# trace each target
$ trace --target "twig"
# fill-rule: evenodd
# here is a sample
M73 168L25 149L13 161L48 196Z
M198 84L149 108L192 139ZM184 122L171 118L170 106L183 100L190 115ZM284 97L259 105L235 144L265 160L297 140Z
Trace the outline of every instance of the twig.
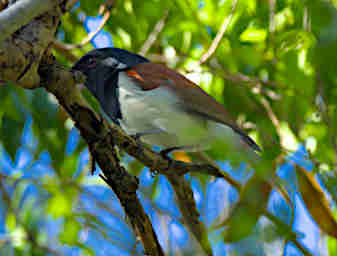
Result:
M105 11L109 11L113 8L114 8L116 4L116 0L104 0L104 3L100 6L99 10L99 14L102 15Z
M241 190L242 186L239 182L230 177L231 176L226 173L223 173L212 159L203 152L194 152L196 153L192 153L201 159L201 160L210 165L214 168L219 170L219 174L221 174L221 178L222 178L225 180L236 189L239 191Z
M200 215L197 209L195 200L193 195L193 191L185 179L184 176L180 176L173 173L165 175L169 181L173 188L175 192L175 198L182 215L187 228L198 243L200 247L199 250L204 252L206 255L211 256L213 255L211 246L207 236L207 230L203 222L200 221L199 218Z
M275 14L275 4L276 0L269 0L269 31L272 35L275 31L275 18L274 20Z
M62 55L66 57L66 58L72 62L76 62L79 58L75 55L72 52L72 51L66 48L64 43L59 42L61 41L55 40L51 43L53 43L53 48Z
M162 30L164 28L167 17L168 17L169 11L170 10L166 9L164 14L162 18L155 24L153 31L152 31L138 53L145 56L148 51L152 46L157 39L159 34Z
M232 8L231 12L229 16L225 18L216 36L211 44L211 45L207 52L203 54L201 58L199 63L202 64L206 62L210 56L214 53L220 42L230 23L234 14L237 4L238 0L232 0Z
M290 227L292 227L294 223L295 219L295 202L292 203L294 204L289 204L291 212L291 216L290 220L289 224L290 222ZM284 245L286 245L289 241L290 240L286 239L284 241ZM284 246L284 251L283 255L285 255L285 252L286 246Z
M310 18L308 6L305 6L303 9L303 27L305 31L310 32L311 30L311 20Z
M272 122L275 127L277 132L280 137L281 141L281 145L285 145L282 142L282 135L281 130L280 123L270 104L265 97L261 97L260 101L263 106L265 109L269 118Z
M264 215L274 223L285 232L288 236L288 240L292 242L305 256L314 256L309 252L310 251L306 248L296 239L297 235L296 233L291 231L291 227L290 227L282 221L272 214L266 211L265 210Z
M58 48L62 48L66 50L70 50L74 49L81 48L87 44L99 33L106 23L110 17L110 13L108 10L104 15L99 25L96 30L89 33L86 38L83 39L80 43L76 44L67 44L57 41L54 42L54 46L56 43L58 46Z
M99 33L104 26L108 20L110 16L110 11L113 6L113 1L111 0L106 0L105 3L100 6L99 10L99 14L101 15L105 12L100 24L96 30L89 33L86 38L83 39L80 43L76 44L67 44L55 39L53 42L53 45L54 49L63 55L68 59L73 62L76 62L78 59L78 57L72 53L72 50L84 47L87 44ZM72 2L77 2L76 0Z
M68 2L66 4L66 11L70 11L76 4L76 3L80 1L81 0L68 0Z
M262 85L264 86L274 88L272 87L279 88L286 88L285 86L278 83L274 81L266 80L261 79L256 77L251 77L239 72L235 74L234 74L229 71L224 69L215 58L215 61L210 62L212 63L207 63L210 69L209 71L215 74L222 76L224 79L229 80L235 83L246 83L254 85Z
M209 72L211 72L214 74L222 76L224 79L229 80L235 83L243 83L256 86L257 85L262 85L265 87L261 88L261 92L265 92L266 95L271 98L275 100L279 100L281 96L272 91L266 91L265 88L267 87L276 88L280 88L285 90L289 88L288 87L275 81L261 79L257 77L251 77L239 72L235 74L232 73L227 70L224 69L215 58L213 59L215 60L210 63L206 63L210 66ZM304 95L304 91L302 90L291 88L291 90L292 90L298 94Z

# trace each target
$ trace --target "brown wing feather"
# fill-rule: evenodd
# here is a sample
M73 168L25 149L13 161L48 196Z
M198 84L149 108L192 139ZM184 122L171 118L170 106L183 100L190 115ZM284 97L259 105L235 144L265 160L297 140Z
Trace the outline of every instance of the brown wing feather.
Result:
M203 116L211 120L222 123L230 127L239 134L245 140L247 144L251 146L257 151L261 151L257 144L239 128L224 108L222 104L218 103L214 98L209 95L198 86L180 74L162 64L146 63L140 63L131 69L127 74L137 80L138 84L145 90L151 90L160 87L166 87L170 90L172 90L183 103L183 108L188 112ZM172 86L173 83L176 86Z

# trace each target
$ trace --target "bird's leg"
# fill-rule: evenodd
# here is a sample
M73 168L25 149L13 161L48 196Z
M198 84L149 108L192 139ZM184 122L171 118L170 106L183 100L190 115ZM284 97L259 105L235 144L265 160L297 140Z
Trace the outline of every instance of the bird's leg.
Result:
M181 150L185 148L182 146L176 146L174 147L170 147L160 151L161 152L159 152L161 156L167 160L170 160L170 157L167 155L170 153L177 150Z
M138 132L134 134L130 134L129 136L133 138L137 141L137 140L139 141L141 137L148 135L150 135L159 134L163 132L162 130L158 129L153 129L155 130L150 130L142 132Z
M139 132L132 134L128 135L131 137L134 139L135 139L136 143L137 143L138 147L141 152L138 153L142 153L143 147L142 143L140 139L141 139L141 137L148 135L159 134L163 132L163 131L158 129L154 129L152 130L145 131L143 132Z
M160 151L159 153L164 159L168 160L169 164L168 162L168 168L166 169L170 169L172 163L172 159L167 155L172 152L172 151L184 149L184 147L182 146L177 146L175 147L170 147ZM151 176L154 177L158 174L158 171L156 170L151 170Z
M143 151L143 146L141 141L140 138L143 135L140 133L135 133L137 134L128 135L131 137L135 140L138 147L137 154L141 154Z
M134 138L136 141L137 145L138 145L140 150L143 150L142 145L140 138L147 135L159 134L163 132L163 130L159 129L152 129L154 130L150 130L142 132L138 132L134 134L131 134L130 137ZM150 169L151 175L151 177L155 177L158 173L158 171L156 170Z

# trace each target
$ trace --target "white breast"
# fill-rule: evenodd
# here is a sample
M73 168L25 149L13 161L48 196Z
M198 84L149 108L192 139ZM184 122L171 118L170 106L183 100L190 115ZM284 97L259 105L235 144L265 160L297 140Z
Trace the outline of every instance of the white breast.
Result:
M232 130L229 126L188 113L179 107L182 103L174 94L164 87L160 87L156 89L145 91L138 87L133 80L121 72L119 76L119 97L122 116L121 125L124 130L129 134L153 132L153 134L141 137L143 141L153 145L157 145L164 148L177 147L184 147L184 151L199 151L211 148L220 153L216 158L221 159L225 158L232 159L232 163L236 162L240 163L247 160L258 161L258 155L241 138L237 133Z
M145 91L134 84L134 81L122 72L119 74L119 97L122 116L121 125L124 130L129 134L143 133L150 131L157 131L157 133L152 135L145 136L141 139L151 144L162 146L165 148L169 147L184 146L188 147L192 150L200 150L200 145L203 145L203 149L207 147L207 137L208 139L207 123L197 117L189 115L178 107L178 99L168 90L164 87ZM161 131L160 135L158 131Z

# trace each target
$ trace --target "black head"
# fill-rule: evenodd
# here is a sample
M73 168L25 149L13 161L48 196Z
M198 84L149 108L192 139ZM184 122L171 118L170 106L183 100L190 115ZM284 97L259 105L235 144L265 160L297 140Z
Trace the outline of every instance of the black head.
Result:
M119 118L120 113L117 94L118 76L119 72L131 68L137 64L146 62L150 62L146 58L119 48L99 48L91 51L82 57L72 68L72 70L77 70L86 75L85 85L98 100L107 114L114 119Z
M124 68L120 66L132 67L139 63L149 62L149 60L137 54L132 53L122 49L109 47L105 48L95 49L89 52L80 59L71 69L76 70L82 71L86 75L90 74L92 70L101 67L113 69ZM105 61L109 59L112 61Z

